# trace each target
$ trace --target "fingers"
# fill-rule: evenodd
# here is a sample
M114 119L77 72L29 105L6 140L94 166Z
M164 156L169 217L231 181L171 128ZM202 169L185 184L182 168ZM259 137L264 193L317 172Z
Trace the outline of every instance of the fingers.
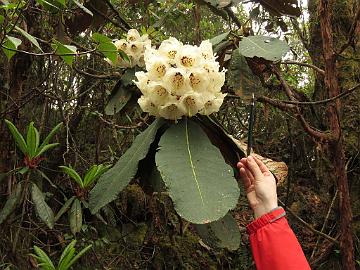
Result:
M257 162L255 161L254 157L250 156L248 156L247 159L247 164L246 164L249 169L251 173L254 177L256 179L262 179L263 175L262 171L261 171L259 166Z
M270 172L266 165L259 159L254 156L253 157L255 161L259 167L262 173L269 174L270 174Z

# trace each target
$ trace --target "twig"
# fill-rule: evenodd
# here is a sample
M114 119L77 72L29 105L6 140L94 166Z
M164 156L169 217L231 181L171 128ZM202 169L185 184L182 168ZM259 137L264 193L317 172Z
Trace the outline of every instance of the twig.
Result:
M119 20L125 27L124 31L125 30L126 31L132 28L121 16L118 10L116 10L114 6L111 4L109 0L105 0L106 3L115 14Z
M339 243L336 239L322 232L315 229L309 224L297 215L289 208L287 208L286 211L290 213L292 215L301 223L307 228L314 233L315 233L338 245ZM279 198L278 200L281 206L285 207L285 205Z
M338 190L336 190L335 194L331 202L326 216L324 222L320 231L323 232L326 226L333 206L336 198L337 198ZM314 257L317 247L320 241L320 236L318 236L315 246L310 257L310 260Z
M350 94L355 91L355 90L360 89L360 84L358 84L353 87L349 89L344 91L340 94L331 98L326 99L317 101L310 101L306 102L298 101L288 101L284 100L272 99L272 101L281 102L286 104L301 105L316 105L323 104L335 101L340 98L344 97Z
M302 66L308 67L313 69L322 75L325 75L325 71L316 66L311 64L298 62L294 61L284 61L280 63L283 64L292 64Z
M89 77L97 79L118 79L122 77L122 74L118 72L115 72L111 74L98 74L100 75L85 72L85 71L79 69L74 65L73 67L75 71L79 72L78 73L83 75Z

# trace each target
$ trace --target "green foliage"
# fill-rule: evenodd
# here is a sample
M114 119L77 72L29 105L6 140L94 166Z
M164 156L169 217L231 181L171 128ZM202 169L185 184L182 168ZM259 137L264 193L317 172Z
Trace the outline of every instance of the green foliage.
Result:
M101 164L97 165L93 165L86 173L83 179L73 168L65 166L59 166L64 172L76 182L79 186L80 187L84 189L88 188L104 173L112 166L110 165L105 165Z
M16 51L15 51L22 42L21 40L15 37L14 37L7 35L5 41L3 45L3 50L9 61L15 55ZM8 48L10 49L5 49ZM4 48L5 47L7 48Z
M57 143L49 144L49 142L62 125L62 123L60 123L52 129L52 130L45 139L39 147L40 141L40 135L33 122L29 123L27 130L26 141L18 130L11 121L5 120L6 123L17 145L24 155L28 157L31 160L39 157L45 152L53 148L59 144Z
M51 229L53 229L55 221L54 216L54 214L50 207L48 206L45 200L44 195L37 186L36 184L32 183L31 188L31 195L32 201L34 204L36 212L39 218Z
M218 148L212 145L204 131L198 125L191 121L185 119L170 127L161 138L159 144L159 150L156 156L156 164L159 171L171 197L176 211L183 218L193 223L202 224L208 223L222 218L231 209L235 208L239 195L239 188L237 183L233 177L233 171L231 167L226 164Z
M69 216L70 228L71 232L75 235L76 233L80 232L82 225L82 211L81 202L76 198L72 204L71 211L70 209Z
M43 52L43 51L35 37L34 37L30 34L21 28L17 26L15 26L15 29L18 31L34 45L42 52Z
M19 202L22 192L22 184L20 183L19 182L16 186L15 190L10 194L3 208L0 212L0 223L1 225L14 210Z
M260 80L257 76L255 76L249 67L245 58L242 54L241 56L239 49L237 49L232 51L231 59L228 72L227 73L227 80L228 84L237 95L243 98L250 97L252 93L259 94L264 91Z
M118 50L117 49L115 45L113 44L111 39L99 33L93 33L92 36L93 40L97 42L98 44L98 50L105 55L108 59L114 63L117 61Z
M52 44L52 46L55 52L55 54L60 56L64 61L64 62L70 66L72 66L75 56L77 52L77 48L75 46L71 45L65 45L60 42L56 40L54 40L54 44Z
M103 206L116 199L117 194L126 187L126 186L132 179L137 171L139 162L141 160L146 156L158 130L164 123L162 119L156 119L147 129L137 136L130 148L121 157L114 166L101 176L95 187L91 190L90 195L89 207L92 213L98 212Z
M238 249L241 241L240 236L240 232L236 220L232 217L230 213L227 213L224 217L216 221L206 224L196 224L195 227L198 233L205 243L211 247L216 248L226 248L230 250L234 250Z
M59 260L57 267L55 267L52 261L46 253L40 248L34 245L34 249L35 253L30 255L35 258L38 262L38 266L43 270L69 270L77 261L80 258L93 246L89 245L84 248L77 254L75 254L76 250L75 248L76 240L73 240L63 251Z
M251 36L245 37L239 42L239 50L242 55L246 57L260 57L270 61L279 61L282 57L289 49L289 47L285 41L282 41L276 38L265 36Z

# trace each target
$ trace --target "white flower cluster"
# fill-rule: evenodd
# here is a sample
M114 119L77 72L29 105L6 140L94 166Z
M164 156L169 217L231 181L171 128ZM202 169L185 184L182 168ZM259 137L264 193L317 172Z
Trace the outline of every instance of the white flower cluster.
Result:
M114 63L109 59L105 59L108 63L115 66L124 68L128 68L136 66L143 67L145 66L144 57L145 46L151 46L151 40L149 39L147 34L140 36L139 32L135 29L130 29L127 34L127 38L114 41L114 44L117 48L120 52L120 50L126 53L129 58L130 62L125 60L118 54L116 63Z
M137 79L136 84L143 94L138 101L139 104L143 111L155 116L173 120L179 119L185 115L190 117L198 113L208 115L219 110L225 96L226 95L221 93L221 88L225 81L225 71L219 71L220 66L213 53L212 45L208 40L204 41L198 46L184 45L176 39L172 37L161 43L158 49L151 48L150 46L146 47L144 58L147 72L136 72Z

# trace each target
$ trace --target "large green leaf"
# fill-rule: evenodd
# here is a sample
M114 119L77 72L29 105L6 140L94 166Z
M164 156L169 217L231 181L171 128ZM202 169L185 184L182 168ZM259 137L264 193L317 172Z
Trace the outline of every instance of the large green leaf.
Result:
M3 50L9 61L15 55L16 51L15 51L22 42L21 40L15 37L9 36L7 35L5 40L4 44L3 44L6 48L3 48ZM5 49L7 48L10 48L8 49Z
M240 54L239 49L237 49L232 52L231 59L228 72L227 73L227 80L228 84L233 90L237 95L243 98L247 98L251 97L252 93L261 93L263 89L261 83L260 79L256 76L253 73L249 67L246 60L244 56Z
M15 141L17 145L23 153L24 155L28 153L28 148L24 138L15 126L11 121L5 119L5 121Z
M214 47L215 47L221 42L229 36L230 32L230 31L223 33L214 37L209 40L213 46Z
M21 183L18 183L16 187L15 191L10 194L3 208L0 212L0 223L1 225L12 212L15 208L20 198L22 187Z
M120 191L124 189L134 176L137 171L139 161L145 157L149 150L151 143L154 141L157 131L164 123L162 119L156 119L148 128L136 137L132 145L118 161L115 165L101 176L93 189L91 190L90 195L89 208L93 214L99 211L99 209L115 199Z
M36 184L32 183L31 188L31 195L33 203L34 203L36 212L40 219L51 229L54 227L54 216L53 212L49 206L47 204L44 199L44 195L43 194L37 186Z
M260 57L270 61L276 61L281 60L282 56L289 50L289 47L285 41L280 40L276 38L265 36L250 36L248 37L244 37L239 43L239 50L242 55L246 57Z
M233 171L231 167L226 164L219 150L213 145L212 145L204 131L195 123L186 119L169 128L161 138L159 144L159 151L156 155L156 163L163 180L174 203L175 209L180 216L193 223L202 224L208 223L222 218L229 210L235 208L239 195L239 188L237 183L233 177Z
M232 217L230 213L229 213L219 220L206 224L196 224L195 227L199 235L208 246L215 248L226 248L230 250L235 250L239 248L240 242L240 232L236 220Z
M55 50L55 54L60 56L64 61L64 62L70 66L72 66L77 50L78 49L74 46L70 45L65 45L58 41L54 40L54 43L56 44L52 44L53 49Z
M92 36L93 39L98 43L99 43L98 50L102 53L114 63L117 61L117 57L118 53L117 47L113 44L111 39L101 34L97 33L93 33Z
M69 218L70 228L71 232L75 235L76 233L80 232L82 225L82 210L80 201L77 199L76 198L72 204L72 205L71 209L69 213Z
M15 26L15 29L18 31L25 37L34 45L42 52L43 52L43 51L35 37L30 34L21 28L17 26Z
M106 106L105 109L105 114L109 115L113 115L120 111L127 104L130 99L132 95L132 91L127 87L120 85L120 86L115 93L111 95L109 101Z
M258 0L258 2L268 10L271 15L277 16L286 15L294 17L297 17L301 15L301 10L298 4L298 0Z
M31 122L28 127L27 134L27 140L26 142L28 147L29 157L32 158L34 157L39 144L39 134L37 130L34 126L34 122Z

